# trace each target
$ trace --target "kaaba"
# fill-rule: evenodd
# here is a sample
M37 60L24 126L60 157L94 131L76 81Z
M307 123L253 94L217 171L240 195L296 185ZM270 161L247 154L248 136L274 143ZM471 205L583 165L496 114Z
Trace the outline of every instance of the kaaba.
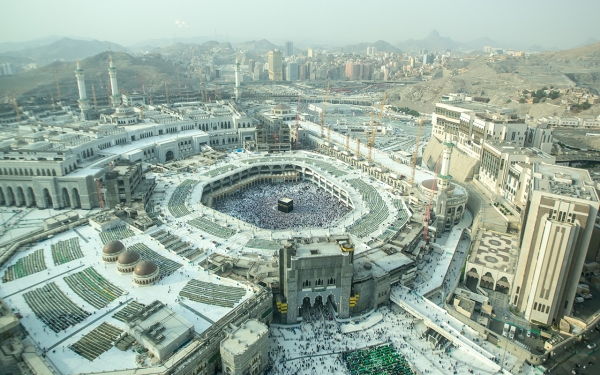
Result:
M290 213L293 209L293 200L289 198L282 198L278 200L278 210L285 213Z

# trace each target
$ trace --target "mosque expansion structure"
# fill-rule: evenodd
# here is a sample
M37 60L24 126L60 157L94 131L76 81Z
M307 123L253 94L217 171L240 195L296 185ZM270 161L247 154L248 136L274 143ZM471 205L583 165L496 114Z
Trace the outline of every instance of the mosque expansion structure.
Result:
M445 310L423 297L446 293L446 275L458 274L463 262L456 261L472 221L468 190L449 174L455 142L445 139L435 173L390 156L368 144L351 149L346 135L328 129L327 138L318 124L302 120L286 104L274 103L250 116L239 99L241 88L236 78L236 98L214 102L191 102L151 105L142 94L118 94L117 67L107 62L112 91L108 108L96 108L87 97L84 71L78 62L75 73L79 91L79 109L67 108L30 116L25 124L5 124L0 143L4 158L0 162L0 203L6 224L16 223L22 215L35 215L41 227L20 232L6 225L2 230L12 230L11 241L0 243L0 273L2 277L0 316L2 363L33 374L242 374L287 373L294 367L300 373L326 373L335 366L342 373L371 373L377 368L386 373L420 374L428 368L426 357L408 358L406 343L413 337L419 351L453 352L453 360L491 374L502 370L498 356L465 337L475 332L451 330L435 317ZM316 370L305 359L313 346L340 354L326 358Z

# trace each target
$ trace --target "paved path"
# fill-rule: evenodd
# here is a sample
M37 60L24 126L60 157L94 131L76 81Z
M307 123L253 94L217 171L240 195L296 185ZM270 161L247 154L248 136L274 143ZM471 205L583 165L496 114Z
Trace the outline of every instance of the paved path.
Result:
M24 291L32 288L38 285L47 283L51 280L63 275L74 271L82 267L87 266L83 264L81 265L76 267L72 269L68 269L68 270L62 273L56 275L52 277L45 279L44 280L37 283L24 288L5 296L4 299L8 298L12 296L20 293ZM19 279L17 279L13 281L17 281Z
M205 320L211 323L211 324L215 324L215 322L204 315L186 304L181 301L179 301L179 304L183 307L189 310L195 314L199 316Z

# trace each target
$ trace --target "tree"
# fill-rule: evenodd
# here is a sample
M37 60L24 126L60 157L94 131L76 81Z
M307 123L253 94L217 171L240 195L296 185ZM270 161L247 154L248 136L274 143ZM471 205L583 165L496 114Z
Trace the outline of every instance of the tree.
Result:
M524 102L525 104L525 99L524 98L520 98L519 101L519 103L523 104Z
M537 97L534 97L533 100L534 105L535 103L539 103L540 101L541 100Z
M556 98L560 97L560 92L556 90L551 91L548 95L548 97L551 99L558 99Z

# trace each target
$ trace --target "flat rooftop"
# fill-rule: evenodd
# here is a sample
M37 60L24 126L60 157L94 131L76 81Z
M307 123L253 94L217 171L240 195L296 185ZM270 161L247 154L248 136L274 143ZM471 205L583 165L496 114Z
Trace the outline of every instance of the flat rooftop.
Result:
M354 261L354 275L355 279L362 279L371 275L375 278L381 277L391 273L391 272L409 264L414 263L414 261L404 254L397 247L391 246L383 246L383 247L370 250L361 253L355 256Z
M477 233L474 243L473 249L469 259L470 263L482 265L487 268L493 269L513 274L516 268L516 264L518 257L518 241L517 237L484 229L480 229Z
M330 256L341 255L342 251L338 243L333 241L331 242L315 242L308 244L303 243L297 244L297 257L311 257Z
M229 337L222 341L221 347L233 355L243 354L246 349L258 341L260 337L268 333L268 327L254 319L250 319L232 332Z
M539 163L534 165L533 178L533 186L534 190L540 191L572 198L597 202L598 196L594 186L594 182L587 170L562 166Z
M82 367L87 372L97 372L132 369L144 369L136 363L136 353L130 350L124 352L113 346L91 362L73 351L69 347L104 322L125 331L129 330L127 324L113 316L132 302L148 305L158 298L179 317L193 325L195 332L202 333L233 309L226 307L196 302L190 299L180 300L179 294L189 281L193 279L219 286L237 287L245 289L245 294L234 307L240 304L255 293L247 286L237 281L217 276L190 263L186 262L180 257L168 251L156 240L147 234L139 233L120 240L126 247L141 243L159 255L182 265L175 272L163 278L154 285L138 286L134 284L132 274L119 274L114 263L105 263L101 261L102 243L99 232L87 225L59 234L28 249L22 249L8 262L0 268L0 275L4 276L8 267L39 250L43 250L41 255L47 269L1 284L0 296L8 307L22 315L21 323L28 332L35 334L36 346L48 349L46 355L62 374L72 374L81 372ZM71 301L91 314L77 324L57 333L49 329L35 314L24 298L25 293L40 288L53 282ZM97 309L73 291L64 278L92 267L101 277L125 293L101 309ZM66 263L55 265L50 245L75 238L79 243L83 257ZM146 366L151 365L147 360Z

